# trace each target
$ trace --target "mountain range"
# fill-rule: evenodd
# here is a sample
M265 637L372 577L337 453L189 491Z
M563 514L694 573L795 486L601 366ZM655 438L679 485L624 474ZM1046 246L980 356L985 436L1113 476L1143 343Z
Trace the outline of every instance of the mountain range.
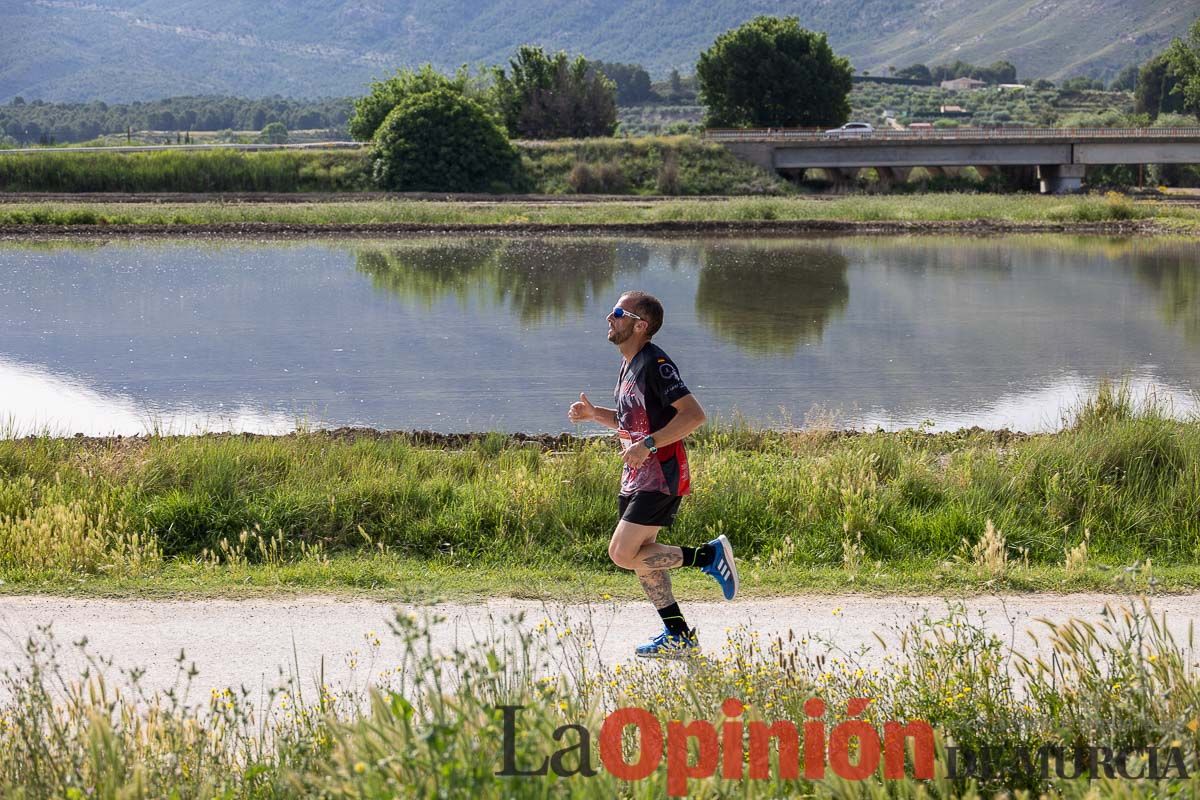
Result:
M611 62L640 63L658 78L675 68L686 74L717 35L758 14L796 15L804 27L826 32L835 50L859 69L883 74L888 67L965 61L982 64L1005 59L1017 66L1019 78L1086 76L1108 79L1128 63L1141 62L1184 33L1200 9L1194 0L820 0L347 0L7 0L0 4L0 103L18 96L49 101L130 101L191 94L310 97L359 95L370 82L402 66L430 62L441 68L505 63L520 43L532 43Z

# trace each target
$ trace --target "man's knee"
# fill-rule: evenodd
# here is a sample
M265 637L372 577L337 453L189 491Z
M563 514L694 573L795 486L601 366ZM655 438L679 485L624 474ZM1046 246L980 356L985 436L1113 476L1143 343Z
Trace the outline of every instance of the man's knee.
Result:
M654 542L659 531L658 527L638 525L622 520L615 530L609 545L609 556L613 563L622 568L634 570L642 566L638 557L639 553L644 546Z
M613 563L622 568L627 569L633 569L637 566L635 559L636 554L639 548L638 546L631 547L626 543L614 538L609 545L608 552L609 556Z

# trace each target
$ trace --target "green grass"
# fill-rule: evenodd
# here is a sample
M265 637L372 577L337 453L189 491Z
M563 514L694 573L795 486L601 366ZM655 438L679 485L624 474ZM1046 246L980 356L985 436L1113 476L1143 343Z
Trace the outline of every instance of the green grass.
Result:
M484 568L443 558L428 559L348 553L315 558L293 558L281 563L229 565L181 557L137 571L87 573L50 570L24 572L0 584L0 595L19 596L31 594L119 599L239 599L326 596L383 602L482 602L499 597L585 603L607 598L617 601L644 602L644 593L628 573L611 566L583 566L561 563L532 567L519 563ZM912 558L877 565L873 563L853 573L840 566L765 565L762 558L750 558L742 565L740 597L748 600L835 594L896 597L938 596L965 597L994 592L1098 592L1124 594L1129 592L1182 593L1200 589L1200 566L1131 563L1116 567L1094 563L1070 572L1061 565L1014 565L999 578L965 560L945 562ZM708 577L685 571L672 576L676 592L692 601L720 601L719 591Z
M89 226L122 225L198 225L267 222L308 226L404 223L423 225L548 226L591 226L670 223L723 223L834 221L865 223L959 223L976 221L1011 224L1049 225L1148 220L1163 228L1193 232L1200 224L1200 208L1134 200L1116 193L1070 197L969 194L934 194L895 196L854 196L825 199L794 197L565 204L382 201L260 204L218 203L0 203L0 230L38 224Z
M338 439L319 432L282 437L209 436L92 441L41 437L0 440L0 575L9 591L39 590L119 594L161 585L163 592L375 591L385 598L416 589L462 597L485 594L566 594L603 584L628 597L628 579L608 563L607 541L613 525L619 460L611 441L579 441L554 451L493 434L456 449L422 444L402 434ZM695 545L725 530L733 536L746 569L748 592L762 596L808 590L898 591L1107 588L1132 580L1124 568L1139 565L1135 578L1174 590L1195 587L1200 549L1200 422L1172 420L1151 409L1135 413L1127 395L1106 387L1063 433L1010 439L987 433L796 434L720 426L695 435L690 448L695 490L670 533L671 542Z

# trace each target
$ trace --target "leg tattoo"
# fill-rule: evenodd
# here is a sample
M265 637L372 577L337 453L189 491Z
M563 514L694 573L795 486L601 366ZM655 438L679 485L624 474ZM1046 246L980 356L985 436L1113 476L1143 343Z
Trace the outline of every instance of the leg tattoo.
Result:
M678 547L669 547L655 543L644 546L643 551L653 548L655 552L650 552L642 557L642 564L646 567L656 570L664 570L676 567L682 566L683 562L682 553Z
M638 578L646 594L657 610L676 603L673 595L669 573L665 570L637 570Z

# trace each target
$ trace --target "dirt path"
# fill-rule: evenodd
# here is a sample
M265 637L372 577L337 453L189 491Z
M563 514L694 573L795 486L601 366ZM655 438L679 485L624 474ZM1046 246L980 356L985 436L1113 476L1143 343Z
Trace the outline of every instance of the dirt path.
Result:
M281 600L130 601L25 596L0 598L0 669L11 669L23 662L24 641L41 626L52 625L56 640L65 647L60 660L70 676L87 663L72 643L87 636L89 652L113 659L113 668L144 668L143 686L159 690L173 685L181 649L199 670L191 696L206 699L210 688L243 685L255 692L280 683L280 676L298 672L306 687L312 687L323 661L326 682L337 686L360 682L398 663L402 648L387 626L398 608L386 604L317 597ZM945 616L946 600L931 597L897 599L856 596L821 596L719 604L684 603L684 608L708 652L720 651L730 630L744 624L766 636L794 631L797 635L827 637L844 651L870 647L869 661L876 662L884 656L875 634L894 643L889 627L926 615ZM600 602L593 606L553 607L534 601L500 600L483 605L444 604L432 608L444 620L433 626L435 646L441 650L499 635L513 624L511 618L524 613L523 627L530 630L547 617L569 620L574 633L593 639L600 658L607 664L631 659L633 647L660 627L648 604ZM1041 616L1061 623L1074 615L1098 623L1105 602L1127 603L1129 599L1114 595L1055 595L985 596L963 600L973 619L981 613L984 625L1025 654L1037 649L1025 631L1045 631L1035 620ZM1179 642L1186 645L1188 625L1200 616L1200 594L1155 597L1151 603L1155 613L1165 612ZM370 631L378 635L379 647L373 647L364 639ZM353 650L358 652L356 672L349 665ZM810 652L828 651L824 645L811 644ZM400 606L397 610L422 612L418 606Z

